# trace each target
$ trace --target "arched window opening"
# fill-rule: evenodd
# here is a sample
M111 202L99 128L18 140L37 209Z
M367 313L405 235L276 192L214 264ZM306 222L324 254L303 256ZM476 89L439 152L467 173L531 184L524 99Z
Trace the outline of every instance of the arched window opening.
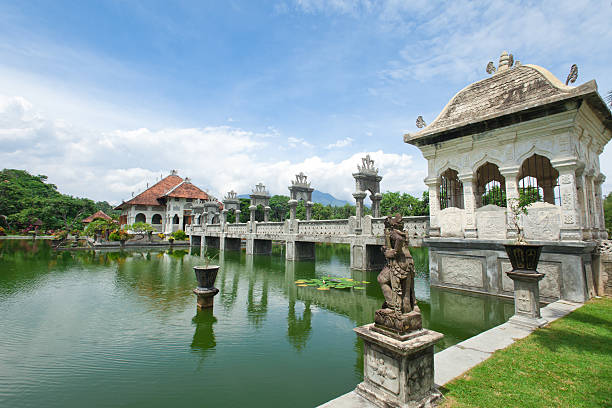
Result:
M518 177L519 180L518 185L520 198L528 203L540 201L556 205L560 205L560 188L558 180L559 174L557 170L553 168L548 158L535 154L525 160L520 169Z
M146 222L146 218L145 214L141 213L138 213L135 218L135 222L140 222L144 223Z
M506 196L505 179L501 174L497 165L488 162L479 167L476 174L476 201L477 207L480 207L491 204L506 208Z
M154 214L152 218L152 224L156 224L155 225L163 223L162 222L162 218L160 214Z
M179 219L178 215L175 214L172 220L173 222L173 224L179 224Z
M459 180L457 171L448 168L441 176L440 189L440 208L443 209L453 207L464 209L463 192L463 183Z

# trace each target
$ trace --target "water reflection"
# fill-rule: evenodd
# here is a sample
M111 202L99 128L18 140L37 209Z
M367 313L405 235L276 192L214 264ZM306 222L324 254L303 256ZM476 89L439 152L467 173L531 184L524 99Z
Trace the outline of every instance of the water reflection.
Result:
M204 309L202 310L198 310L197 314L192 319L192 324L195 325L195 330L191 344L191 350L198 353L202 358L202 360L213 351L216 345L215 335L213 325L217 323L217 319L213 314L213 309Z
M287 337L292 346L298 351L302 351L305 347L307 342L310 337L312 329L312 318L311 303L308 301L304 302L302 313L296 312L296 301L290 301L289 303L287 321Z

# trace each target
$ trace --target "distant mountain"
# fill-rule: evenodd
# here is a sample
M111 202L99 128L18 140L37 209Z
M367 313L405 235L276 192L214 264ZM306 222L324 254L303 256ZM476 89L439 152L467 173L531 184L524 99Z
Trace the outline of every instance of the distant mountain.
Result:
M324 205L339 206L343 206L347 204L352 204L347 201L338 199L332 196L331 194L322 192L315 189L312 194L312 202L319 203Z
M312 194L312 202L319 203L323 205L339 206L343 206L347 204L354 204L347 201L338 199L332 196L331 194L322 192L315 189ZM249 194L240 194L237 198L244 198L248 199L250 198Z

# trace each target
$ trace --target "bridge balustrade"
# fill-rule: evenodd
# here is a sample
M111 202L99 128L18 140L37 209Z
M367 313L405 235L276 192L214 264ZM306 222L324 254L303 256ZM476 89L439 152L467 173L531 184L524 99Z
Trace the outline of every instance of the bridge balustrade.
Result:
M321 220L299 221L298 228L298 233L306 235L315 235L336 236L349 234L349 225L348 220L344 219L338 220Z
M284 228L285 222L268 222L266 223L259 223L255 224L255 228L254 232L258 234L284 234Z
M245 223L234 223L232 224L227 224L226 227L228 233L235 234L246 234L247 232L247 224Z

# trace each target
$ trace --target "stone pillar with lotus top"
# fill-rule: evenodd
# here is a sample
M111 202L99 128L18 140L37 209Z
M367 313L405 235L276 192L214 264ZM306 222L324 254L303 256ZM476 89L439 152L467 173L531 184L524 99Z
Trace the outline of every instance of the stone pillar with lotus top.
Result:
M388 262L377 278L386 299L381 308L375 312L374 323L355 328L355 332L364 342L364 381L357 386L356 393L379 406L388 407L422 407L429 406L441 396L434 383L434 345L443 338L442 334L423 328L421 316L414 293L414 263L411 257L401 215L393 217L387 217L385 221L385 244L382 249Z

